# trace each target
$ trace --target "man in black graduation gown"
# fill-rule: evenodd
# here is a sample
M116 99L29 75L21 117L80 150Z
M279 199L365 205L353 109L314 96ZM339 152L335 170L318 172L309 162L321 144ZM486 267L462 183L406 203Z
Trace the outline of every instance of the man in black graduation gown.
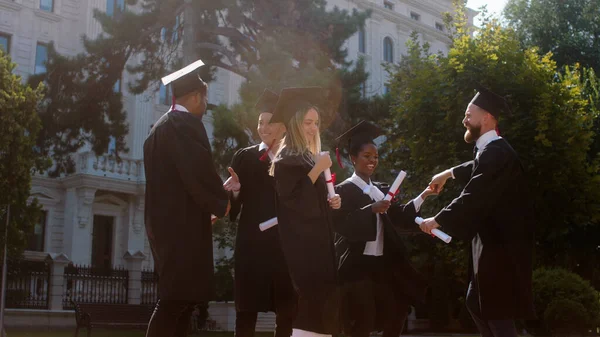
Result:
M223 188L221 179L214 168L210 144L201 118L207 107L207 84L200 79L196 69L204 63L198 61L162 79L164 85L171 84L175 101L171 109L156 122L144 144L144 159L146 182L145 209L145 225L159 278L158 292L159 300L147 330L146 337L175 337L186 336L191 314L195 305L212 299L214 292L211 214L221 217L226 216L230 207L228 194Z
M471 240L470 282L465 303L483 337L508 337L517 336L515 320L534 319L532 288L532 258L534 242L534 212L524 171L516 153L506 140L497 134L497 119L502 109L509 107L503 98L484 88L480 89L467 108L463 122L466 129L465 142L476 143L473 160L436 175L430 184L439 192L448 178L452 177L466 185L460 196L433 218L425 219L420 228L427 233L438 227L462 239Z
M260 112L257 131L263 143L239 150L233 157L232 165L229 169L231 176L224 185L226 190L233 192L234 197L229 217L234 221L241 212L237 233L234 255L235 267L235 289L236 321L235 336L240 337L250 337L254 336L258 312L276 311L276 337L287 337L291 335L295 303L295 292L291 282L279 240L278 227L273 227L262 232L259 228L260 223L276 217L276 197L273 177L268 172L273 157L285 132L285 126L281 123L269 124L275 106L280 96L266 89L255 106Z

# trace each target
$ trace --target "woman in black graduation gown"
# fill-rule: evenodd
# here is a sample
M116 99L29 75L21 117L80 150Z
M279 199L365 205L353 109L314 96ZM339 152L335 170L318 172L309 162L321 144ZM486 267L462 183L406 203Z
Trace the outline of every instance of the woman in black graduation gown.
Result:
M386 194L379 189L381 185L370 181L378 162L378 152L373 140L382 134L380 128L362 121L337 139L346 146L355 170L353 176L336 186L336 191L344 201L340 210L334 211L334 218L336 234L336 250L339 261L339 277L342 288L343 304L342 308L345 334L354 337L368 337L371 331L382 330L385 337L399 336L407 316L410 302L423 300L426 287L424 280L411 266L396 230L396 226L418 228L414 221L425 198L433 193L432 189L427 189L419 196L405 205L393 204L383 199Z
M335 256L330 208L339 208L341 204L340 196L336 196L328 200L327 189L323 171L331 166L331 160L328 153L320 155L319 114L316 106L324 100L322 88L290 88L282 90L271 123L282 122L286 124L287 133L277 154L270 172L274 175L277 198L277 212L279 232L283 251L298 298L297 314L293 323L293 337L331 335L337 331L337 316L338 312Z
M254 336L258 312L276 311L276 326L275 337L289 337L292 332L292 323L296 301L295 294L281 249L277 226L263 232L259 228L260 223L276 217L274 178L268 174L271 161L285 132L285 126L280 123L269 124L274 108L279 96L266 89L255 106L260 112L257 130L263 143L239 150L233 157L232 165L229 169L231 176L224 185L225 189L232 192L234 196L229 217L234 221L241 212L236 238L234 256L236 320L235 337L250 337Z

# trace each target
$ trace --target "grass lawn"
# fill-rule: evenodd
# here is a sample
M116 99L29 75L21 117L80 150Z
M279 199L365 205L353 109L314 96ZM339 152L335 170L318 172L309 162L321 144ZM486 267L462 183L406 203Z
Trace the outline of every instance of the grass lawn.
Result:
M7 337L74 337L74 329L64 330L45 330L33 331L31 330L7 329L6 333ZM126 330L104 329L97 328L99 329L92 329L91 337L144 337L146 331L140 330ZM233 332L203 332L195 335L190 334L189 337L233 337ZM260 332L255 334L256 337L272 337L274 333L264 333ZM79 334L80 337L87 337L87 330L83 329L80 329Z
M36 331L30 330L6 329L7 337L74 337L74 329L66 330L40 330ZM99 329L93 329L91 337L145 337L145 331L139 330L126 330L104 329L97 328ZM202 332L197 334L190 334L189 337L233 337L233 332ZM273 333L267 332L257 332L254 337L273 337ZM432 334L428 336L441 337L449 337L454 336L451 334L444 335L442 334ZM84 329L80 329L79 334L80 337L86 337L88 332ZM461 337L472 337L467 335L461 335ZM420 335L420 337L425 337L428 335Z

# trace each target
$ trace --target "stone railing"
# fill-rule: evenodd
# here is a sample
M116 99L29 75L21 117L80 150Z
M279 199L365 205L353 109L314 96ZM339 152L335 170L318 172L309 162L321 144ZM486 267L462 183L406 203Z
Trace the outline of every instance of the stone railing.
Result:
M75 158L76 164L76 173L82 174L86 174L130 181L139 182L144 180L144 174L143 159L133 159L122 157L117 160L116 156L110 155L97 156L92 152L78 153Z

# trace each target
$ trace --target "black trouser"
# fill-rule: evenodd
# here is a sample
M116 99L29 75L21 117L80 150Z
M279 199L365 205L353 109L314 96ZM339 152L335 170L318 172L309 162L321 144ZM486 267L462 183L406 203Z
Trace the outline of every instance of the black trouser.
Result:
M517 337L517 332L515 322L514 320L484 320L481 316L480 300L477 282L472 281L469 285L466 301L466 305L482 337Z
M296 311L296 300L295 292L287 278L287 274L283 280L276 279L273 283L272 289L273 299L276 316L276 326L275 337L289 337L292 333L292 323L294 319ZM236 320L235 337L253 337L254 335L258 313L251 311L238 311L236 314Z
M344 326L346 334L352 337L368 337L378 327L383 329L383 337L398 337L402 332L409 310L409 301L408 297L394 289L394 284L390 274L387 274L383 269L375 268L380 270L373 271L366 279L345 284L343 287L344 297L344 315L347 315L343 321L350 323Z
M196 303L180 301L167 301L159 300L156 305L154 312L150 320L146 335L146 337L186 337L190 323L191 315L195 307Z

